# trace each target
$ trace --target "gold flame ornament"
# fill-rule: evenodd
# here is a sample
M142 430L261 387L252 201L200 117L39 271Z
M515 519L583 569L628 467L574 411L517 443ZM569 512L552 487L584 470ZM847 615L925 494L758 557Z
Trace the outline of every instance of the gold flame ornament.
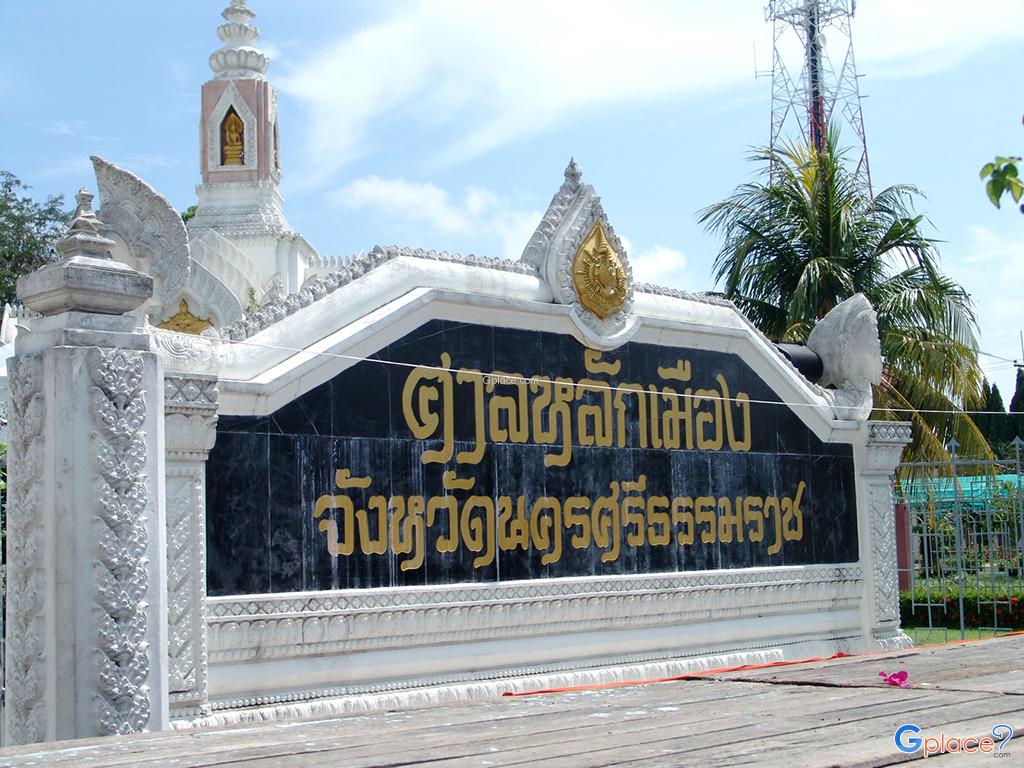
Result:
M573 263L573 280L581 304L602 319L614 314L622 308L627 298L628 284L624 266L621 259L609 242L599 219L576 253Z
M196 335L200 334L205 330L213 325L209 320L199 318L190 311L187 301L183 298L180 302L179 307L179 312L158 325L158 328Z

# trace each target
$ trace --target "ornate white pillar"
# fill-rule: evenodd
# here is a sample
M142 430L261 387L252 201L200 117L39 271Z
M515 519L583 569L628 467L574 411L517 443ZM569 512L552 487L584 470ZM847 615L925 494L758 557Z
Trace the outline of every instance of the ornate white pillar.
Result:
M860 507L861 557L865 565L866 619L871 635L878 647L888 650L907 647L913 644L900 628L894 501L892 484L894 471L899 462L904 448L911 440L911 425L902 422L870 421L865 423L867 434L860 474L860 491L864 500Z
M207 714L207 661L204 606L206 593L205 533L206 459L216 437L218 389L216 376L190 373L165 376L164 384L165 442L166 449L168 650L170 705L173 715L192 716Z
M82 190L68 236L56 245L63 258L18 280L18 292L25 305L43 315L16 339L16 354L10 364L12 436L8 551L10 556L6 654L8 669L6 720L9 742L15 744L161 729L167 726L165 529L163 512L162 371L148 334L139 331L137 318L123 314L140 306L153 292L153 279L109 258L110 241L98 235L99 223L91 209L92 194Z

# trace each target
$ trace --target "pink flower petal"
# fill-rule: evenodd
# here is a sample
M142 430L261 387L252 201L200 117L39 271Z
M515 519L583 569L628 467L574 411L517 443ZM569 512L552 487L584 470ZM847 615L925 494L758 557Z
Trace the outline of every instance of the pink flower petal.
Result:
M905 670L901 670L890 674L891 673L880 672L879 675L883 680L887 684L900 687L908 687L909 685L908 679L909 675Z

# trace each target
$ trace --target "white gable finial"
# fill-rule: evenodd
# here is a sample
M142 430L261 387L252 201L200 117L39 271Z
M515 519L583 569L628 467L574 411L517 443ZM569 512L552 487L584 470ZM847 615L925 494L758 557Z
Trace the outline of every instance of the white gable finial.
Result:
M209 60L210 66L218 79L262 77L269 65L269 56L253 46L260 36L258 28L251 23L256 14L247 7L244 0L231 0L231 4L221 13L227 23L218 27L218 35L224 44L222 48L212 54Z
M571 158L569 163L565 170L564 175L565 181L579 187L582 177L582 173L574 158Z

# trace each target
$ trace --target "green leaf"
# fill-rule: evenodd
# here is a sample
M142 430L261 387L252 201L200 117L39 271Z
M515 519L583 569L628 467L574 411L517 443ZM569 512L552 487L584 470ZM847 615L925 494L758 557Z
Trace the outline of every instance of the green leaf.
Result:
M996 167L995 163L990 162L985 164L982 168L979 173L980 178L984 179L992 174Z
M986 191L989 199L995 207L1000 208L1000 202L999 202L1003 189L1003 183L997 178L992 178L986 185Z
M1018 179L1012 179L1008 186L1009 191L1012 197L1015 202L1020 202L1022 195L1024 195L1024 184Z

